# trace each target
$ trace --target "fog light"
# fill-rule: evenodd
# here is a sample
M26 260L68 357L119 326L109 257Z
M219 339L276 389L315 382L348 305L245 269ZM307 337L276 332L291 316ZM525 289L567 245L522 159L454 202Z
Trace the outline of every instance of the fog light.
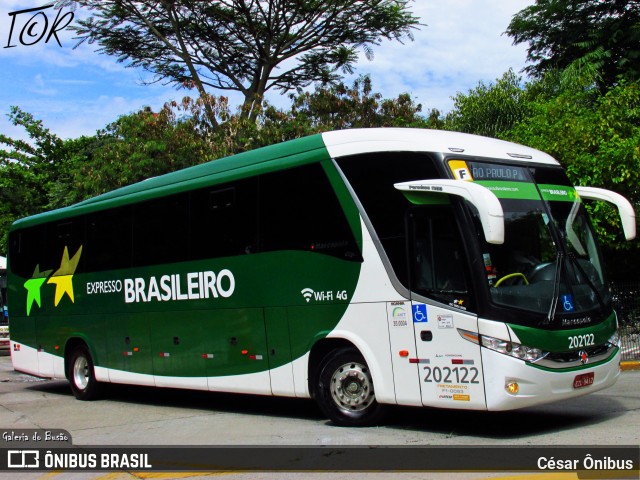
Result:
M505 387L505 388L509 394L515 395L518 394L519 390L519 386L517 382L509 382Z

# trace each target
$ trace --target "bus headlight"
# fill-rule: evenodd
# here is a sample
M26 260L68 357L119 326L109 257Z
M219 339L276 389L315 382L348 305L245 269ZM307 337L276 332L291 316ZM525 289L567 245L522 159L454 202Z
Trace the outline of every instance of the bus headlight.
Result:
M618 331L617 331L608 339L607 343L611 345L616 347L620 347L620 337Z
M466 330L458 329L459 334L464 338L474 343L477 343L484 347L502 354L510 356L529 362L533 363L545 357L549 353L537 348L531 347L514 342L485 335L480 335Z
M491 350L529 362L535 362L545 357L549 353L543 351L539 348L531 347L514 342L504 340L484 335L480 335L480 339L481 345Z

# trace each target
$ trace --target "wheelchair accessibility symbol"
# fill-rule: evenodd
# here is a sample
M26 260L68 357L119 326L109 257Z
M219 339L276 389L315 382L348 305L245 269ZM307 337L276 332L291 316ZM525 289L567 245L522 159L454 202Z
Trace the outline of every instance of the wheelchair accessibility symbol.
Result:
M424 323L428 321L426 305L424 304L418 304L416 305L412 305L412 310L414 323L420 323L420 322Z
M572 295L562 295L561 298L562 303L564 311L566 312L570 312L574 311L574 304Z

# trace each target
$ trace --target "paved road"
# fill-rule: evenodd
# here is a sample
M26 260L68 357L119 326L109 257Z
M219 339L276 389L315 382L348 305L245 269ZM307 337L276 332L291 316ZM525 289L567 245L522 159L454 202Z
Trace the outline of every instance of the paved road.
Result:
M0 429L40 428L45 429L63 428L71 434L74 445L348 445L505 445L535 446L540 445L638 445L640 428L640 371L625 371L616 385L610 389L569 401L512 412L472 412L409 408L396 408L385 426L372 428L341 428L333 426L325 419L312 401L303 400L120 386L110 388L105 399L92 402L82 402L74 399L66 382L36 379L13 371L8 357L0 357ZM56 480L71 478L140 478L123 472L116 475L93 474L80 477L65 473L57 474ZM401 478L489 478L489 474L460 476L408 473ZM232 478L302 478L293 474L233 474ZM44 474L24 474L10 478L52 478ZM368 478L397 478L398 474L366 474ZM341 477L337 474L318 474L324 480ZM175 473L167 478L179 478Z

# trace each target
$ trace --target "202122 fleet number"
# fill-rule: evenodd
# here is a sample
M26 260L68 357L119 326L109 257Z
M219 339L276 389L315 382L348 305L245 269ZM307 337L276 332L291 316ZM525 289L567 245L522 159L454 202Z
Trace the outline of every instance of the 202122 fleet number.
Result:
M584 347L591 346L595 344L595 337L593 333L581 335L572 336L568 337L569 343L569 349L583 348Z
M472 384L477 384L480 382L477 379L479 375L479 370L475 367L468 368L466 367L442 367L444 368L426 366L424 369L425 374L424 382L449 383L458 383L463 384L467 383ZM451 377L455 375L455 379Z

